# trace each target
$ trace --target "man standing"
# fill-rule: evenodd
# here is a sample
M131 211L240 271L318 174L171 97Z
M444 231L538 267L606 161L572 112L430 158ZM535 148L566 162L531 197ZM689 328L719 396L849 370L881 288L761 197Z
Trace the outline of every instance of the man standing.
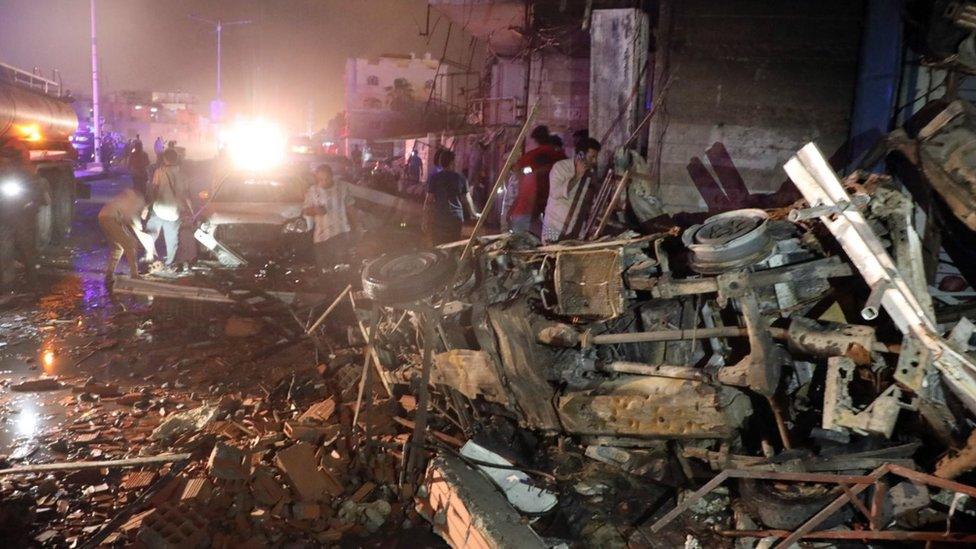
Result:
M465 178L454 170L455 153L446 149L440 152L439 161L441 170L429 179L425 198L422 228L433 246L460 240L465 207L471 218L475 219L480 216L475 210Z
M313 217L313 238L316 263L320 269L324 270L332 268L346 259L346 250L349 245L348 235L351 230L348 212L348 208L353 202L344 183L335 181L332 168L323 163L314 170L315 182L306 192L302 215Z
M161 161L162 155L165 149L165 144L162 136L158 136L155 141L153 146L156 159L156 163L161 165Z
M150 163L149 155L143 150L143 146L141 140L136 140L133 144L126 161L126 166L133 183L133 189L140 193L145 198L147 191L146 187L148 180L148 170Z
M549 182L549 172L555 162L565 159L563 151L554 147L552 137L547 126L541 125L533 129L530 137L536 146L522 155L515 164L514 169L513 193L514 197L506 216L510 229L514 232L538 231L538 225L535 223L544 208Z
M574 158L562 160L554 164L549 175L549 192L543 219L542 239L546 243L552 243L564 239L576 238L579 234L581 218L580 213L584 204L590 180L597 164L598 154L601 148L600 142L588 137L579 141Z
M150 207L150 217L147 223L147 230L155 243L162 231L166 246L166 257L165 264L168 269L172 270L177 254L181 218L191 212L187 184L179 174L178 157L176 150L165 150L162 156L163 163L154 173L149 197Z
M114 273L122 256L126 256L131 278L138 278L137 252L139 243L146 251L146 260L151 261L155 258L154 238L142 230L142 218L147 206L143 195L131 189L126 189L110 201L99 211L98 218L99 225L109 242L110 253L105 272L105 285L111 285L114 280Z

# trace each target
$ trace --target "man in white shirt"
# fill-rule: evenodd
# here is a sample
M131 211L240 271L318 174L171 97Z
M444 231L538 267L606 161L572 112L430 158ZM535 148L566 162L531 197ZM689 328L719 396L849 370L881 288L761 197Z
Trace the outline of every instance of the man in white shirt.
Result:
M348 235L351 229L347 207L353 202L344 183L335 181L331 167L324 164L317 167L314 173L316 181L306 192L302 214L313 219L313 238L316 262L320 269L330 269L341 262L347 257L346 250L349 244Z
M597 160L601 145L597 140L590 138L583 139L573 158L559 161L554 164L549 174L549 193L543 218L542 238L544 243L551 243L566 239L576 238L578 235L580 216L586 197L588 183L597 164Z
M172 149L168 149L162 154L163 164L154 174L150 190L150 216L147 222L147 230L155 243L161 232L164 236L166 247L166 258L165 263L168 268L172 268L176 258L182 217L190 214L189 192L185 180L180 176L178 163L179 159L177 152Z

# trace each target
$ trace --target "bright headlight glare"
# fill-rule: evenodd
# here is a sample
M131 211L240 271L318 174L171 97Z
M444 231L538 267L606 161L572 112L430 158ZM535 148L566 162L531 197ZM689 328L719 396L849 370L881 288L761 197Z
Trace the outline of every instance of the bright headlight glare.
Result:
M238 121L228 130L224 137L226 148L234 165L239 169L247 171L260 171L270 169L282 163L285 158L285 153L287 141L282 130L273 124L262 120Z
M24 190L23 185L19 180L4 180L0 185L0 193L5 197L15 197L21 194Z
M307 221L302 217L301 217L291 220L284 224L283 229L284 233L300 233L307 232L309 228Z

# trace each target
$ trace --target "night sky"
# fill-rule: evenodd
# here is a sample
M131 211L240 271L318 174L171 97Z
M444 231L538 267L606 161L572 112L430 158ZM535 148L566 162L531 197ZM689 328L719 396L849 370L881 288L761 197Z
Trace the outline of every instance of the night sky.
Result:
M426 18L426 0L97 0L98 45L103 93L119 90L187 91L198 94L204 106L215 96L216 49L213 28L189 18L188 13L227 21L243 19L254 21L250 26L224 28L223 94L231 112L255 112L278 120L295 130L302 130L311 100L317 126L322 127L342 106L342 74L345 58L390 53L432 53L436 59L443 49L448 22L432 12L430 37L420 37ZM61 70L66 86L81 95L90 95L89 0L0 0L0 61L27 69L37 66L47 75L53 67ZM447 57L468 60L469 38L455 26Z

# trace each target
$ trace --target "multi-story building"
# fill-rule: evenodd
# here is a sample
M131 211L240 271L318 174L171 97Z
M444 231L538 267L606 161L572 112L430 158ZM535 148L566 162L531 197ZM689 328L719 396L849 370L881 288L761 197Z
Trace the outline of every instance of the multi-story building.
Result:
M125 141L139 136L147 146L151 146L157 137L161 137L165 141L175 141L189 151L195 152L210 148L212 140L207 135L207 120L197 112L198 101L195 95L183 92L137 91L120 91L109 94L106 98L103 109L106 130L118 133Z
M374 58L351 58L347 60L345 72L345 101L346 123L345 136L354 142L397 136L408 131L412 113L423 107L432 94L436 95L435 85L438 63L428 53L423 58L412 55L400 55L387 54Z

